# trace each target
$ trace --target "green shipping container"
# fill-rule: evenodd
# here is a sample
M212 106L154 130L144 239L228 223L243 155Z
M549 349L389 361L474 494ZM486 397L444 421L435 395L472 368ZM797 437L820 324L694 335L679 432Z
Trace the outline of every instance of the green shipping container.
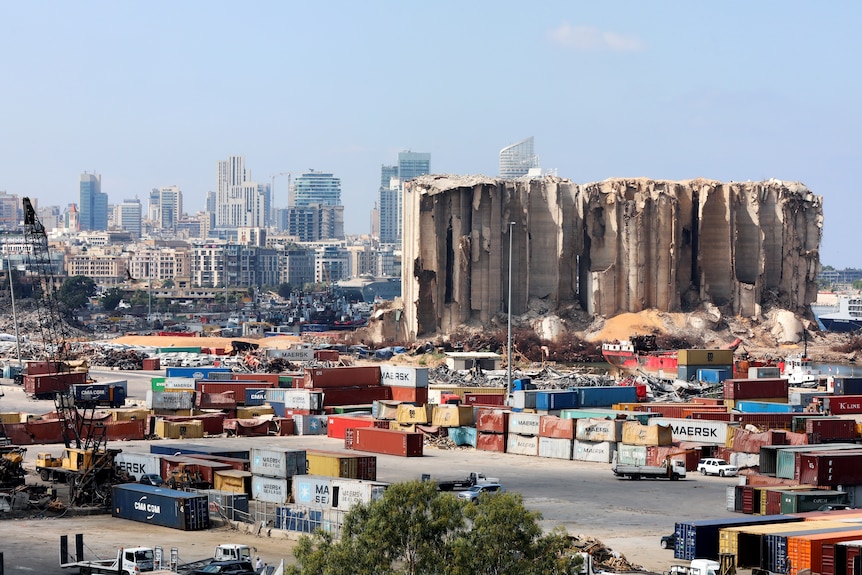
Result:
M151 380L151 387L152 391L165 391L165 383L166 377L152 377Z
M813 491L783 492L781 496L781 514L790 514L817 510L822 506L826 504L847 504L847 494L841 491L827 490Z
M176 347L158 348L158 353L192 353L201 354L201 346L195 347Z

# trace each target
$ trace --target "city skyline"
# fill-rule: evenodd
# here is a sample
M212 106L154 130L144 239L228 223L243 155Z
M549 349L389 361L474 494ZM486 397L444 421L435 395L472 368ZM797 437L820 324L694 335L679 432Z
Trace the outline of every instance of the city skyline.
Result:
M287 206L287 179L275 176L316 169L341 178L346 234L366 233L380 186L380 168L405 149L432 153L435 173L497 175L500 150L532 135L543 166L556 169L559 176L582 184L619 176L684 181L700 177L722 181L797 180L825 199L821 262L838 267L862 266L850 249L855 225L855 169L862 161L856 134L862 126L862 112L855 100L862 80L844 64L862 51L862 42L853 26L862 14L862 5L847 0L821 5L797 1L731 2L667 7L628 3L594 4L553 0L528 7L512 1L459 3L446 0L428 5L336 2L333 6L262 1L246 6L220 1L137 5L94 0L80 5L11 4L3 14L17 24L0 39L10 89L0 93L3 137L0 141L0 191L38 199L40 205L69 205L81 172L98 172L112 204L134 197L145 199L153 188L176 186L183 191L187 212L203 210L207 192L217 192L212 163L235 154L244 156L259 184L273 183L272 207ZM319 22L326 22L326 42L320 36Z

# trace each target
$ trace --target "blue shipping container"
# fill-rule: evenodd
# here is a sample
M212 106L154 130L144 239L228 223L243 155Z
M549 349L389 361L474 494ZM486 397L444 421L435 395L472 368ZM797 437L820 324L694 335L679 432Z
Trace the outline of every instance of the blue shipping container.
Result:
M475 427L469 427L464 426L460 427L452 427L448 428L448 437L453 440L454 443L459 446L470 445L468 446L476 447L477 437L477 431Z
M165 377L185 377L197 379L203 379L208 378L211 373L231 373L231 368L213 367L166 367Z
M697 369L697 380L703 382L713 384L717 384L722 383L729 378L729 370L725 369L705 368Z
M578 392L579 404L580 408L609 406L619 403L633 403L637 402L637 392L635 386L598 386L594 387L579 387L574 390Z
M187 492L140 484L131 483L112 486L112 516L126 519L188 531L208 529L210 527L208 499L206 495L198 495Z
M802 411L802 406L794 405L787 403L780 403L757 401L737 401L734 409L739 412L746 413L790 413Z
M765 516L753 516L736 518L714 519L675 523L676 544L674 555L676 559L690 560L699 558L719 560L719 532L721 528L751 525L758 525L774 523L786 523L803 521L803 518L791 515L769 515Z
M544 390L537 392L535 409L545 411L578 408L578 392L570 390Z
M266 388L245 388L245 406L258 406L266 404Z
M530 378L522 378L518 379L513 379L512 384L512 391L519 391L534 390L536 389L536 385L532 383Z
M127 394L127 385L125 381L122 382L112 383L71 384L71 393L76 402L82 403L91 402L102 404L109 404L112 406L120 406L124 405Z
M166 444L159 442L150 445L150 453L165 455L189 455L198 454L237 458L238 459L250 459L250 451L238 449L220 448L216 446L212 446L200 444L182 443L170 443Z
M834 395L862 395L862 378L856 377L834 377Z

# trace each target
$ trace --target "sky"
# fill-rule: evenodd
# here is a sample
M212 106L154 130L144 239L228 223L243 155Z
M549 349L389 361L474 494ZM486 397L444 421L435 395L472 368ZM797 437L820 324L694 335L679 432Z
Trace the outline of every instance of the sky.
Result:
M862 77L860 73L862 4L856 1L594 2L551 0L399 1L219 1L75 2L7 0L0 5L0 87L0 191L36 199L41 206L76 203L81 173L98 173L111 204L138 196L145 205L151 188L176 185L183 191L185 212L203 210L207 191L215 191L217 161L241 154L254 181L274 183L274 207L286 207L288 180L312 168L341 178L346 234L368 233L382 166L396 164L398 151L430 152L432 173L497 175L499 149L533 135L542 166L581 184L619 176L679 180L701 177L725 181L780 179L801 182L823 199L824 217L821 263L838 267L862 267L862 254L853 248L857 222L855 178L862 163Z

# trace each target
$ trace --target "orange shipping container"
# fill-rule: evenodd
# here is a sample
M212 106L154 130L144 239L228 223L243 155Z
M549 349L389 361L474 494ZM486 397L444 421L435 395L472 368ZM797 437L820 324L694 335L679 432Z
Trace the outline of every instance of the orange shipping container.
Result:
M233 373L231 377L232 381L243 381L262 382L271 383L274 387L278 387L279 383L279 374L275 373Z
M391 387L391 399L394 401L398 401L418 404L423 405L428 403L428 388Z
M803 535L787 538L787 557L789 568L788 575L798 575L799 571L809 570L820 573L820 568L822 556L822 544L827 543L834 543L844 541L849 541L862 538L862 527L858 526L839 533L826 533Z
M540 417L539 433L539 437L567 439L574 439L575 427L576 419L562 419L558 417L546 415Z
M506 442L506 434L498 433L483 433L479 432L477 436L477 443L476 448L479 450L503 453L505 452Z
M478 409L476 417L476 428L479 433L487 433L504 434L508 428L508 424L509 412L505 410L495 409Z

